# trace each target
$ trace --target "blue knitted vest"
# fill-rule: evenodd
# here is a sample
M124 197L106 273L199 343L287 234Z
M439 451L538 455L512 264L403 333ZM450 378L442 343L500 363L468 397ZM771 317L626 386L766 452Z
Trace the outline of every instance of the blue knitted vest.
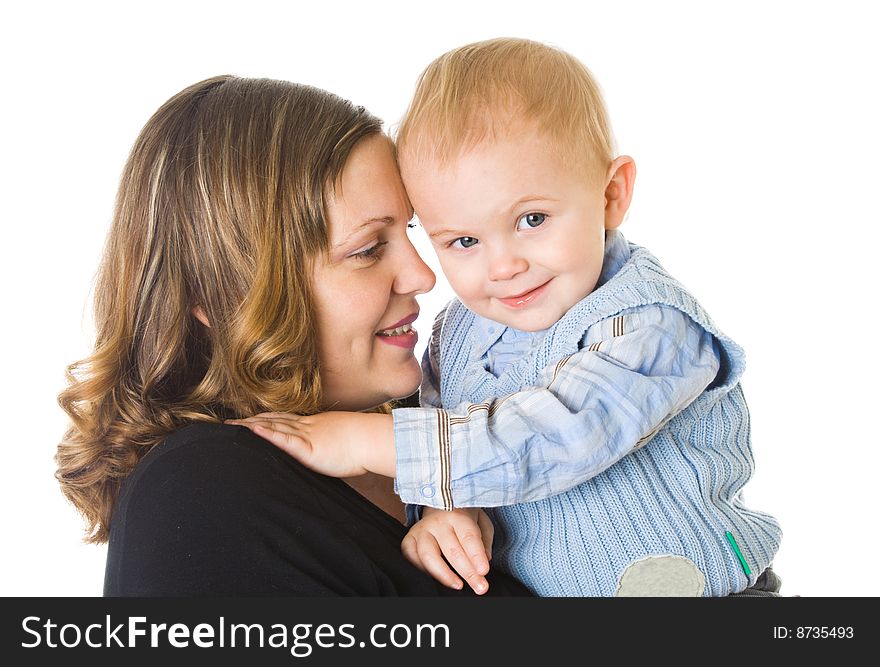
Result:
M492 563L523 581L534 593L543 596L613 596L623 573L632 563L654 555L677 555L690 559L705 577L704 596L723 596L746 589L771 562L781 541L781 528L773 516L744 507L740 491L753 472L748 409L739 382L744 369L744 351L718 329L700 305L645 249L630 243L631 257L611 279L569 310L547 333L530 364L518 364L499 378L486 371L474 352L472 336L474 314L456 299L447 306L440 330L440 379L442 407L453 408L463 402L479 403L535 385L541 369L579 350L586 330L595 323L640 305L661 304L681 310L718 339L723 354L717 382L659 430L652 440L590 480L559 495L539 501L488 509L496 528ZM751 572L748 576L725 535L731 532Z

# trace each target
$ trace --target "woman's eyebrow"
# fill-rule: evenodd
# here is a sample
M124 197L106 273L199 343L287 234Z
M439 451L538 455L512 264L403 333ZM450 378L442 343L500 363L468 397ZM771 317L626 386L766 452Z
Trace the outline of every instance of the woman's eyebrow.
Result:
M380 224L387 226L394 224L395 220L394 216L380 216L378 217L372 217L367 219L349 232L342 240L332 246L332 249L337 249L347 244L349 240L357 235L367 228Z

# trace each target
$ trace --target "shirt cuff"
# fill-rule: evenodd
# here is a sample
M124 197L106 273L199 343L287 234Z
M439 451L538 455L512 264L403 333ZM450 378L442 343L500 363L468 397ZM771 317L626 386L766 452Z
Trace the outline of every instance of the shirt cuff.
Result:
M394 487L395 492L404 503L451 510L451 501L444 502L442 475L444 469L448 467L448 462L443 466L440 461L438 439L439 423L443 416L443 411L430 408L401 408L392 410L396 457L396 473Z

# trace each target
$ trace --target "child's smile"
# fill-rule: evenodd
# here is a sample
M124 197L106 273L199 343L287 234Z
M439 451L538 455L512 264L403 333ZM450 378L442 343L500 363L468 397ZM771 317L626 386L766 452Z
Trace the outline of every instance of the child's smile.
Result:
M545 292L547 287L553 278L534 288L529 289L520 294L508 297L499 297L498 300L506 306L514 309L525 308L532 304L542 296Z

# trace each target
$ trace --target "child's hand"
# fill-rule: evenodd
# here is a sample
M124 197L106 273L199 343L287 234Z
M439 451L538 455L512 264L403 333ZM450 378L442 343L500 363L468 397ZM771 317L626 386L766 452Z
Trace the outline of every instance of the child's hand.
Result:
M401 546L403 554L416 566L450 588L461 589L463 585L461 579L450 569L449 564L459 573L477 594L484 594L488 588L488 583L484 575L488 573L494 529L488 515L482 510L475 508L463 508L447 511L424 507L423 518L413 526L403 540Z
M244 426L283 450L309 468L323 474L336 477L350 477L372 472L394 478L396 461L393 438L393 423L391 415L377 413L341 412L327 412L309 416L300 416L284 413L262 413L245 419L229 420L225 423Z

